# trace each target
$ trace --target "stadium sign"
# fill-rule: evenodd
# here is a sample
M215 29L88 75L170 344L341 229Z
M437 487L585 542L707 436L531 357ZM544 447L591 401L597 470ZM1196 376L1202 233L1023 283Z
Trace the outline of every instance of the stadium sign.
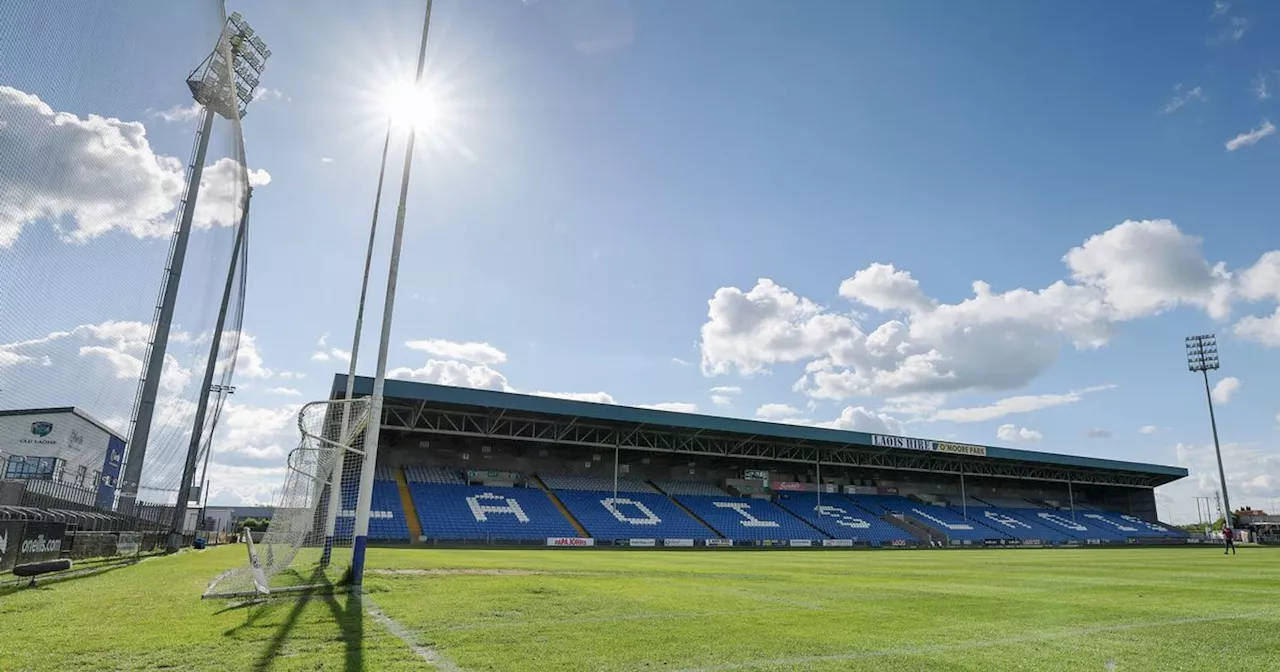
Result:
M936 442L936 452L955 454L985 457L987 454L987 449L982 446L944 442Z
M694 547L694 539L663 539L663 546L670 547Z
M547 546L556 547L587 547L594 546L594 539L588 538L547 538Z
M714 539L706 539L706 547L733 547L733 539L722 539L716 538Z
M872 435L872 445L877 447L901 449L986 457L987 449L982 446L945 442L941 442L925 439L885 435Z
M769 470L747 469L743 469L743 478L746 480L751 480L768 481L770 474Z
M812 547L812 540L808 539L793 539L788 542L791 547Z
M66 527L66 523L56 522L35 522L27 521L22 529L20 546L13 538L7 540L9 546L18 545L14 564L19 565L56 559L60 556Z
M853 539L826 539L821 541L824 547L853 547Z
M634 538L629 540L629 547L657 547L657 540L650 538Z
M876 435L872 435L872 444L877 447L894 448L925 451L936 451L936 445L934 441L930 440L896 436Z

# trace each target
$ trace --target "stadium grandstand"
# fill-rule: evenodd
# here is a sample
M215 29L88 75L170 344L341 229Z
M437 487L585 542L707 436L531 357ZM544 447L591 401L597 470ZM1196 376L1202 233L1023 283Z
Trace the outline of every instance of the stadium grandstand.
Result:
M371 539L380 543L695 546L875 547L1005 545L1031 546L1172 543L1186 542L1186 533L1157 521L1154 488L1187 476L1184 468L656 410L394 380L388 380L369 528ZM355 475L344 476L341 527L351 525ZM370 395L373 379L356 377L355 396ZM343 398L347 376L339 374L333 380L332 399Z

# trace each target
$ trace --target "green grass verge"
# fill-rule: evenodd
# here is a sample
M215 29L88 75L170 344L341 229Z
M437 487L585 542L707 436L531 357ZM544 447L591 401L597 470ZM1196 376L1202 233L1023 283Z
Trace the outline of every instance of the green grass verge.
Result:
M1212 548L854 552L822 551L711 552L564 550L560 551L371 549L367 587L381 611L403 626L418 645L432 649L464 670L1109 670L1280 670L1280 549L1248 548L1231 558ZM242 548L225 548L145 561L137 565L34 589L0 592L0 670L138 669L409 670L431 668L412 650L344 596L229 610L197 599L211 576L244 561Z
M444 568L506 570L502 573L378 574L379 602L385 612L465 669L502 670L1015 670L1145 670L1280 670L1280 549L1249 548L1230 558L1213 548L865 552L775 551L763 552L471 551L381 551L371 559L375 567L427 570Z
M265 605L228 610L225 603L198 600L210 579L226 569L245 563L244 548L236 546L149 559L132 566L34 588L0 592L0 671L126 670L421 670L430 668L397 639L353 608L357 605L343 594L329 599L280 601Z

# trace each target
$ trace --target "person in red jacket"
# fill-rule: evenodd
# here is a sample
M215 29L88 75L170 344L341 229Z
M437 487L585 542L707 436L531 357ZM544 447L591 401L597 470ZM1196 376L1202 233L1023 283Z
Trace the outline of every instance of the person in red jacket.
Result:
M1232 529L1225 525L1222 530L1224 545L1224 555L1228 553L1235 554L1236 550L1234 542L1234 533Z

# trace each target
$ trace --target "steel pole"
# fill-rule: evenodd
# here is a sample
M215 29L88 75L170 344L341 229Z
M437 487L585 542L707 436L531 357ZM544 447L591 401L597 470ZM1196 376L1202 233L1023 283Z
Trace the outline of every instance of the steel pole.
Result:
M1233 512L1229 500L1228 492L1216 424L1216 419L1212 401L1212 396L1206 370L1201 370L1203 377L1208 405L1215 451L1221 486L1222 500L1225 510L1224 518L1228 526L1234 527Z
M152 336L152 341L128 447L128 455L122 480L121 509L128 498L130 510L135 505L145 459L181 278L215 113L206 107L202 113L196 151L192 162L179 225L176 231L170 263L166 273L162 298Z
M185 517L199 453L210 393L220 353L221 340L237 272L239 255L248 224L248 216L252 190L251 186L246 193L244 210L234 239L231 258L221 303L215 325L199 398L197 403L191 436L179 488L173 523L170 530L167 547L168 552L175 552L180 548Z
M389 120L383 147L364 267L344 398L348 400L352 399L369 281L382 193L384 182L392 127ZM325 538L320 565L327 566L330 562L337 519L341 506L341 480L345 465L346 451L340 451L329 483L329 498L325 523ZM348 440L350 404L343 404L340 437L339 441L346 445Z
M405 221L415 139L415 129L411 124L407 139L396 220L390 256L388 276L375 378L372 392L368 431L362 468L355 523L351 580L351 586L355 592L361 592L367 544L369 515L380 433L387 362ZM425 64L427 39L429 34L432 0L427 0L415 82L420 88Z

